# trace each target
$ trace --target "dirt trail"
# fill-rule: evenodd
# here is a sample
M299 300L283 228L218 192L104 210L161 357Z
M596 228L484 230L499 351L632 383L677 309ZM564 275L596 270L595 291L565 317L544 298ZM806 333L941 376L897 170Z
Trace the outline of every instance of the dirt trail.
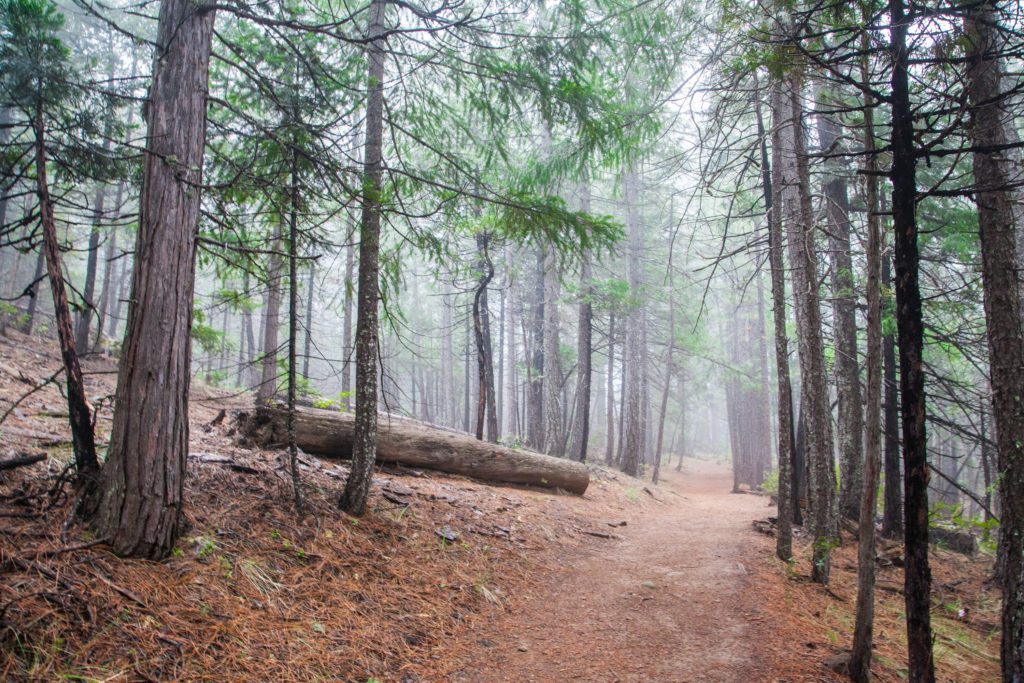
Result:
M478 646L474 660L458 680L463 683L510 681L653 681L662 682L764 680L764 670L758 666L757 647L763 625L757 600L748 596L746 558L752 555L750 520L767 515L764 497L730 494L731 476L725 467L691 460L682 475L669 471L655 492L664 503L615 532L618 537L569 559L547 577L523 605L478 636Z

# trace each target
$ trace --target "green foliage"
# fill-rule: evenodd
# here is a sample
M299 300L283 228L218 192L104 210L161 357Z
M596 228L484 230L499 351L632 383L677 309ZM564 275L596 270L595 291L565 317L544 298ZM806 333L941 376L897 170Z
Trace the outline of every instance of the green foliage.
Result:
M515 196L516 202L496 206L481 218L489 231L495 232L518 245L552 245L563 260L571 261L588 251L598 253L609 251L625 235L621 224L607 216L596 216L569 210L563 200L556 196L542 196L520 193Z
M68 85L78 80L69 63L70 52L57 35L64 26L65 20L55 4L49 0L0 0L0 81L6 100L31 115L39 108L46 109L66 100L72 92Z
M314 399L313 406L322 409L332 409L340 411L346 411L350 410L350 401L354 393L353 391L338 392L337 398L333 399L325 397L318 397Z
M207 324L205 314L199 307L193 307L193 319L191 331L191 337L194 342L197 343L204 353L211 354L219 350L222 336L220 332Z
M778 470L769 471L761 485L762 490L771 495L777 494L779 489L779 477Z
M296 373L296 394L299 396L305 396L318 397L319 393L313 388L311 380L300 373ZM287 383L288 361L287 356L278 356L276 360L276 365L280 371L279 374L280 379L278 388L280 393L287 394Z

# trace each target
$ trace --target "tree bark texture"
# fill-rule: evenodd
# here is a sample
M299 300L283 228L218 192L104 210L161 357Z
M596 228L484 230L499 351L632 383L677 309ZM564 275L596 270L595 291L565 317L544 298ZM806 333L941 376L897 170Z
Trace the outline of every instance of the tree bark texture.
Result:
M864 103L864 134L867 219L866 280L867 320L865 433L866 446L860 490L861 499L858 511L858 586L854 635L849 671L851 679L856 683L868 683L871 679L871 668L874 622L875 564L875 515L880 465L881 428L882 352L881 327L881 264L883 240L879 224L878 179L873 113L874 102L869 96ZM862 79L870 77L866 56L861 68ZM868 40L866 34L862 38L862 46L867 47Z
M850 241L851 227L845 163L840 156L843 152L839 126L829 109L839 106L818 82L817 87L817 130L822 154L826 155L823 193L829 238L829 250L835 349L834 373L838 408L837 431L840 473L839 513L849 519L858 519L861 497L864 421L857 341L856 307L857 300Z
M266 305L264 312L265 320L262 343L261 370L261 378L256 394L256 403L263 404L273 399L277 392L279 370L277 364L279 341L280 312L283 295L283 265L281 256L282 244L281 225L275 222L271 251L268 263Z
M614 462L615 448L615 415L614 408L615 404L614 375L615 349L615 314L614 310L609 313L609 326L607 339L608 359L606 375L606 422L605 465L610 465Z
M899 406L895 342L894 335L890 332L883 335L884 391L883 401L884 445L884 490L883 495L884 507L882 529L882 535L888 538L901 538L903 534L902 479L900 462L901 458L899 438ZM891 260L889 254L883 254L882 269L882 284L887 291L892 289Z
M577 344L577 378L575 396L574 423L572 429L573 439L569 454L572 458L584 463L586 459L590 434L590 419L592 384L593 293L591 253L585 253L582 258L580 274L580 291L578 307ZM581 211L588 214L591 210L589 185L585 179L581 187Z
M69 415L76 469L84 491L91 493L99 470L90 407L86 398L83 378L78 356L64 281L56 224L47 176L45 139L46 133L41 102L37 110L34 124L35 146L36 187L43 238L42 250L45 254L48 278L53 298L56 324L64 369Z
M498 433L494 370L487 296L487 289L494 275L494 268L488 249L489 238L487 233L480 233L476 239L479 254L478 269L479 278L474 296L472 311L478 373L477 414L475 429L476 438L482 440L484 436L485 416L486 418L487 440L492 443L497 443Z
M189 432L188 403L191 373L191 332L195 266L195 238L199 219L209 66L214 13L186 0L161 0L152 83L148 97L147 136L127 331L119 366L115 409L107 461L102 471L100 493L95 519L96 535L106 539L116 554L159 559L170 553L180 527Z
M998 487L1001 505L999 549L1003 595L1001 653L1003 683L1024 682L1024 402L1024 331L1018 273L1017 232L1024 229L1015 210L1021 198L1013 186L1022 179L1008 152L975 152L973 159L975 198L978 208L984 299L990 363L990 379L997 451ZM1009 129L1016 124L1007 110L1002 82L998 9L992 0L966 10L964 29L969 42L967 71L973 141L976 148L1003 149L1010 141Z
M623 173L624 200L626 211L628 280L631 301L627 323L624 353L625 369L624 387L622 398L623 404L622 447L621 470L628 475L639 476L642 459L643 438L642 401L642 310L640 304L642 282L641 259L642 242L641 219L639 212L639 176L634 163L628 163Z
M543 333L544 363L543 380L544 446L543 450L546 454L560 457L564 455L563 412L562 388L563 382L560 343L560 326L559 301L561 286L557 255L554 246L548 246L544 258L544 312Z
M927 490L929 477L926 449L922 306L919 283L919 253L916 214L917 187L913 117L909 89L909 58L907 34L911 21L907 16L904 0L890 0L891 105L892 207L894 242L895 287L897 314L904 472L904 494L905 596L908 642L908 680L912 683L930 683L935 680L930 615L931 574L928 557L929 515Z
M785 97L781 81L773 80L770 89L772 120L772 159L770 164L766 148L763 122L758 118L761 139L762 179L768 223L769 241L769 257L773 311L773 324L777 394L779 496L776 553L781 560L788 561L792 558L792 531L794 499L792 488L793 456L793 435L792 392L789 367L788 337L786 331L786 313L785 274L781 192L782 188L781 162L782 148L782 122L788 117L785 110Z
M371 485L377 445L377 386L379 265L383 155L383 86L385 63L385 12L388 0L371 0L368 33L370 40L367 47L368 61L365 150L357 298L355 416L351 470L338 506L348 513L358 516L364 514Z
M833 465L831 415L823 349L814 224L810 198L802 99L803 78L798 69L792 69L784 80L785 108L788 114L783 127L783 210L787 231L792 272L798 334L798 352L801 371L801 407L806 419L806 437L811 515L814 537L812 556L812 580L827 584L830 567L830 553L836 543L835 502L835 474Z

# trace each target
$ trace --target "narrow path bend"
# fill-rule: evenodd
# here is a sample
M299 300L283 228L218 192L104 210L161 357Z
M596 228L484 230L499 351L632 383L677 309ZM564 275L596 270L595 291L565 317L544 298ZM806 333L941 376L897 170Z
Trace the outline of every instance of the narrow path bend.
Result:
M566 560L559 571L550 574L519 611L500 619L484 642L459 683L588 681L597 683L655 681L659 683L762 680L765 672L758 666L757 645L763 625L757 598L748 595L746 558L752 556L750 520L768 514L764 497L730 494L731 473L721 466L691 460L681 475L671 470L656 493L665 503L616 532L620 537Z

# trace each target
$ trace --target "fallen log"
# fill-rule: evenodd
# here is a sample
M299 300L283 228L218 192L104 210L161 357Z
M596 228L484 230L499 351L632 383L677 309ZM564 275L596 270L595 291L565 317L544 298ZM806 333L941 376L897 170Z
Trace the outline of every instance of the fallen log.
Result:
M467 434L451 431L421 422L381 414L378 424L377 460L442 471L494 482L523 484L560 489L583 495L589 484L589 473L585 465L577 462L479 441ZM352 414L300 406L296 411L295 425L297 446L304 451L324 457L349 458L352 452L354 421ZM279 446L285 443L287 412L283 407L258 407L254 415L239 414L239 431L260 446Z

